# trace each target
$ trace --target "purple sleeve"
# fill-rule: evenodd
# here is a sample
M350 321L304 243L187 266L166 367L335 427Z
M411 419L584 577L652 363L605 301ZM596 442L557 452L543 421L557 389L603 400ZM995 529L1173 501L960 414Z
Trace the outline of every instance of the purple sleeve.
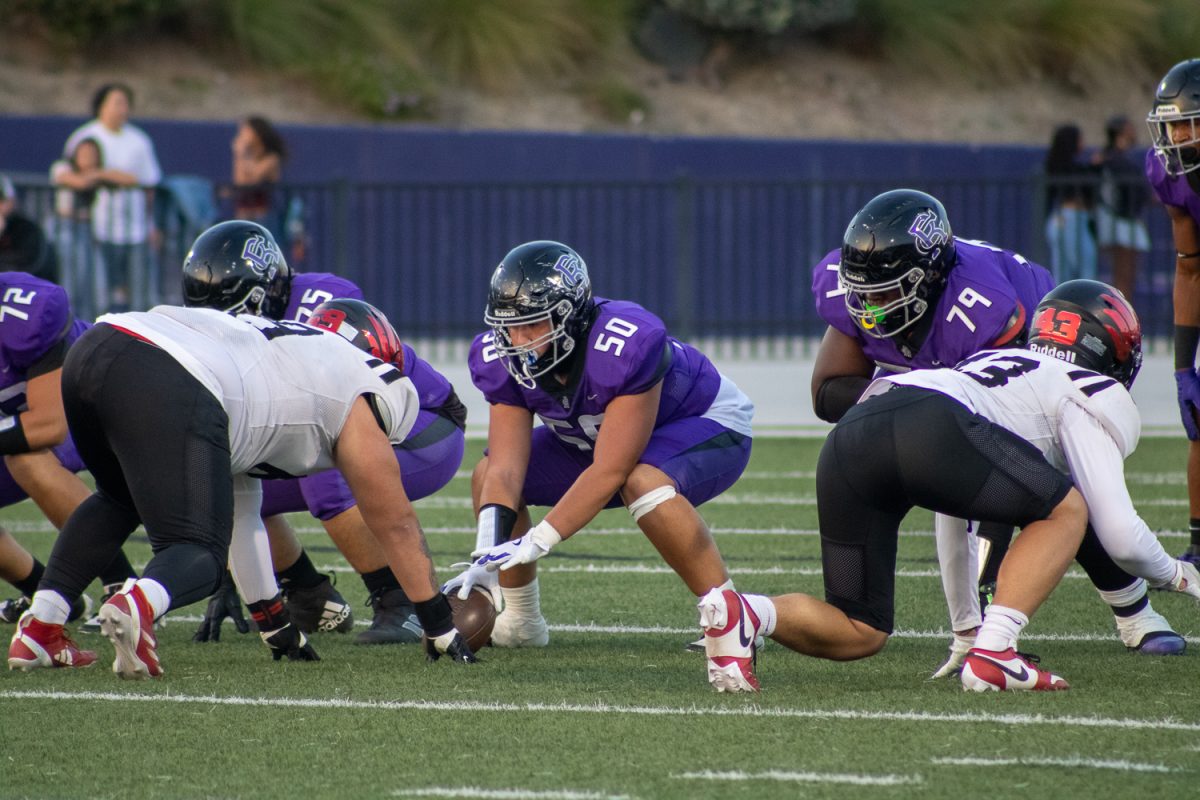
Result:
M840 249L831 251L812 269L812 289L817 312L828 325L853 338L858 338L859 329L847 313L844 299L845 293L838 280L838 271L841 253Z
M421 408L434 410L440 408L451 392L451 384L443 375L426 362L418 357L412 347L404 343L404 375L410 378L419 396L419 404Z
M670 364L670 355L665 356L668 340L665 325L660 318L635 303L623 301L608 301L600 305L600 310L588 336L585 371L589 383L605 403L617 396L639 394L648 390L661 380Z
M360 288L352 281L330 273L298 273L293 278L289 303L283 319L289 320L306 321L311 315L314 308L324 302L337 298L364 300L364 296Z
M472 382L489 403L526 407L519 388L511 377L491 346L493 334L489 332L477 336L472 343L468 357L468 365Z

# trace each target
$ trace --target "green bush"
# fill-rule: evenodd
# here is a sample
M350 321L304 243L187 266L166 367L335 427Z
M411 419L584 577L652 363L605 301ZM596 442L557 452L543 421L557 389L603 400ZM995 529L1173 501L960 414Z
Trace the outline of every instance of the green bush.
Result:
M184 0L7 0L0 4L0 16L12 30L36 32L52 44L63 48L92 46L113 38L129 34L154 32L175 25L184 15Z

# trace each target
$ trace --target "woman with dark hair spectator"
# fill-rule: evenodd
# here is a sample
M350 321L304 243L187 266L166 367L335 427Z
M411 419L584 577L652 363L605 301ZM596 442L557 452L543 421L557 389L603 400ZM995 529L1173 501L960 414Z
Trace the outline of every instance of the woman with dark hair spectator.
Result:
M1072 123L1055 128L1044 164L1046 187L1046 234L1053 274L1058 282L1079 278L1095 279L1097 266L1097 250L1092 213L1098 168L1080 161L1083 146L1080 128Z
M1096 210L1097 236L1100 246L1112 263L1112 282L1132 303L1136 284L1137 262L1139 253L1148 252L1151 244L1147 226L1141 217L1148 198L1148 190L1143 173L1142 163L1131 158L1129 152L1136 142L1136 129L1130 119L1122 114L1108 119L1105 127L1106 145L1097 158L1102 178Z
M105 166L105 180L98 187L92 210L93 233L102 250L109 291L107 302L96 312L129 310L133 306L148 307L158 301L158 278L151 253L153 188L161 180L162 174L151 140L142 130L128 121L133 102L133 92L126 84L110 83L99 88L93 98L92 111L95 118L72 133L64 148L64 158L70 158L79 142L90 137L97 141Z
M260 116L250 116L241 121L231 145L232 155L232 217L257 222L270 230L278 242L290 244L289 261L300 261L303 253L302 228L298 198L290 201L279 188L282 177L282 167L287 158L287 149L283 137L270 121Z

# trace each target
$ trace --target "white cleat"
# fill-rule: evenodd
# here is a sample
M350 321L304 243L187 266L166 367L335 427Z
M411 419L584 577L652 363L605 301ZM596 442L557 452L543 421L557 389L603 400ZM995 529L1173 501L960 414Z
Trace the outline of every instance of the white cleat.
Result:
M496 618L490 639L494 646L504 648L537 648L549 646L549 630L547 622L539 611L533 616L520 614L506 607Z

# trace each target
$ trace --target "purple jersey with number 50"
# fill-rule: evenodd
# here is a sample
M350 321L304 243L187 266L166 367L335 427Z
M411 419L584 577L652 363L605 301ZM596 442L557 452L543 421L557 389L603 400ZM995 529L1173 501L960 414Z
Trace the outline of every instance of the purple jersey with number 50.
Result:
M701 416L712 406L722 379L713 364L700 351L669 336L662 320L636 303L596 298L597 312L581 354L585 361L577 383L562 394L522 387L509 374L493 347L494 336L490 332L477 336L470 347L469 366L473 382L489 403L522 407L531 411L565 443L589 446L596 439L607 405L617 396L639 394L664 381L655 428L683 418Z
M1145 173L1148 181L1156 196L1164 205L1182 208L1200 225L1200 195L1190 187L1186 176L1171 177L1167 175L1164 167L1152 149L1147 151L1145 161Z
M19 272L0 273L0 415L13 416L26 409L25 388L29 370L64 340L69 347L91 324L72 317L66 292L56 284Z
M818 312L829 325L859 342L865 355L883 369L893 372L924 368L951 367L982 349L1011 342L1017 331L1028 327L1032 313L1042 298L1055 284L1048 270L1015 253L982 242L955 238L956 264L949 272L946 285L936 307L925 312L934 315L933 322L924 341L915 353L905 349L901 336L884 339L869 336L852 320L845 306L843 288L839 285L840 249L832 251L813 269L813 290Z

